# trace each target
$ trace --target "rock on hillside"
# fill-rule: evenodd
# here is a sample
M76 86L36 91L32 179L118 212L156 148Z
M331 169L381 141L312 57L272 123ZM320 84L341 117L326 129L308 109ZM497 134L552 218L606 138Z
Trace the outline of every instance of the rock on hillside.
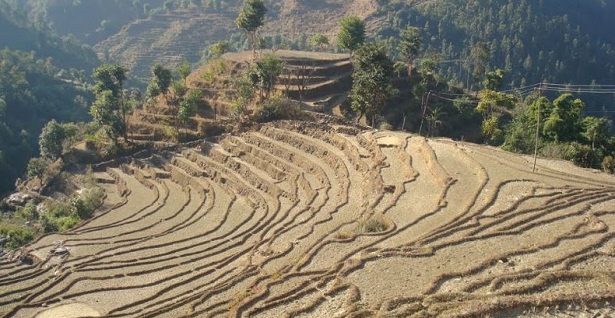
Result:
M162 63L172 69L184 60L194 63L198 62L203 51L211 44L219 40L228 40L231 34L243 31L234 24L241 1L234 1L226 1L227 7L221 12L202 11L197 9L176 11L133 22L123 27L118 33L96 45L94 48L101 59L122 63L131 69L134 76L141 79L149 79L149 70L154 63ZM280 35L291 38L304 34L324 33L332 37L337 32L338 24L342 17L351 14L366 18L377 9L376 0L281 1L277 0L268 2L270 6L266 24L261 33L263 35Z
M86 311L89 316L120 317L437 317L515 316L529 311L531 317L612 315L615 296L615 176L577 168L566 162L539 160L536 172L532 172L532 158L473 144L386 131L366 131L321 120L317 122L276 122L205 142L95 166L97 180L115 180L99 184L106 190L106 209L82 225L65 233L48 235L25 247L23 252L39 259L29 266L0 259L0 317L76 316ZM48 253L59 241L70 253L60 258Z

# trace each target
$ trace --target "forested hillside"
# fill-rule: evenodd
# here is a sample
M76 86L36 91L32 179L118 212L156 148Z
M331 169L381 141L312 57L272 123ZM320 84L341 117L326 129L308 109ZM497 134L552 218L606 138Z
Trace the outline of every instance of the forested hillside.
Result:
M615 80L615 35L611 32L615 26L615 1L593 0L543 0L539 1L517 0L473 0L465 1L446 0L442 1L395 1L382 7L376 15L383 20L377 33L380 38L398 37L399 30L409 25L421 28L424 40L424 52L437 53L442 63L441 72L449 79L461 85L473 87L482 80L486 70L500 68L506 70L505 88L515 88L540 82L586 84L594 83L609 84Z
M89 0L85 1L59 0L44 1L38 0L27 0L30 18L41 23L49 23L54 30L61 34L72 34L81 41L92 46L117 32L125 25L137 19L143 19L162 10L164 0L137 0L133 1L117 0Z
M88 118L88 103L91 98L82 82L86 76L98 62L92 50L81 46L78 41L68 38L63 39L43 29L39 29L33 25L27 25L24 11L6 1L0 1L0 82L0 193L5 193L13 187L16 178L23 176L29 158L38 153L38 138L42 128L51 118L61 122L72 121L82 121Z
M37 58L51 58L55 65L67 69L71 68L89 71L99 63L97 57L90 47L83 45L74 37L67 34L61 36L52 31L45 23L39 22L29 16L29 10L22 5L24 4L13 0L0 0L0 32L0 48L7 48L13 50L28 51L34 51Z

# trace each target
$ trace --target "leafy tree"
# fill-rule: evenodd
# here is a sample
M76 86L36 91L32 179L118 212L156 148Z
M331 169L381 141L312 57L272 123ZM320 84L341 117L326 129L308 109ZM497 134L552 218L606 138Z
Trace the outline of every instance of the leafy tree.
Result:
M370 43L362 46L356 53L354 60L354 71L352 75L353 83L352 89L350 95L351 105L354 111L359 114L357 121L361 119L364 113L371 122L373 126L375 115L379 114L382 109L394 94L395 92L391 83L391 78L393 74L393 63L386 53L386 49L383 45Z
M420 51L423 40L420 34L420 31L417 27L409 26L401 32L400 37L399 47L399 51L401 55L406 61L408 65L408 74L411 75L412 74L413 62L415 58L416 58Z
M317 34L312 35L309 40L310 45L319 49L319 50L323 50L328 44L329 46L329 40L325 35L321 33L317 33Z
M268 11L264 4L263 0L247 0L245 3L236 20L236 25L245 30L251 43L252 48L253 52L253 56L256 57L257 33L258 28L264 25L264 19L265 15Z
M479 79L485 75L487 64L491 57L491 52L489 46L484 42L479 42L472 47L470 56L474 71L473 70L473 74L476 79Z
M549 116L544 123L543 133L551 139L557 142L564 141L574 141L579 139L579 135L581 131L581 122L580 124L581 113L585 106L583 102L579 99L575 99L571 94L565 93L567 94L563 94L553 101L553 108Z
M261 97L269 98L271 92L275 86L280 75L284 67L282 60L272 54L266 54L258 61L257 61L255 66L250 73L250 75L253 85L259 88Z
M27 167L27 174L25 174L29 177L37 177L42 178L45 173L47 169L51 163L49 159L43 158L34 157L29 160Z
M183 124L185 124L188 118L194 115L196 111L197 107L200 102L202 98L202 93L198 90L192 89L187 92L184 99L180 101L179 105L178 114L179 121Z
M503 83L503 79L505 74L505 71L501 69L495 69L497 70L493 71L487 73L484 81L483 82L484 87L489 90L496 91L501 89Z
M189 62L185 61L179 66L178 71L178 72L182 80L186 81L191 72L191 67Z
M114 144L118 144L118 138L123 135L126 130L126 128L120 114L117 110L117 101L110 90L106 90L97 94L95 100L90 109L90 113L94 121L100 126L104 128L108 137L111 138Z
M216 59L221 57L222 55L230 50L230 43L226 41L219 41L209 46L207 50L207 55L209 59Z
M127 78L127 68L117 64L111 65L107 64L99 67L94 70L93 76L95 80L95 84L93 90L96 96L96 100L92 105L90 113L96 122L100 125L107 128L106 130L110 138L117 144L117 140L119 136L123 137L125 142L128 142L127 131L127 126L128 104L124 95L124 83Z
M365 39L365 23L359 18L355 16L347 16L342 19L340 23L340 29L337 35L337 42L338 46L342 49L348 50L352 53L356 50L364 43Z
M478 113L482 114L484 119L487 119L495 115L498 115L510 110L513 109L517 102L516 98L512 95L500 92L485 89L479 92L479 98L480 100L475 109Z
M582 135L591 145L593 151L598 145L600 147L606 145L610 136L610 125L609 121L605 118L592 117L586 117L581 120L581 125L583 129Z
M167 99L170 87L172 83L173 79L172 72L168 69L159 64L155 64L152 68L152 73L153 77L148 86L146 93L148 97L153 98L161 94Z
M445 114L440 107L437 107L433 109L427 117L428 128L428 132L429 136L433 136L437 134L438 129L443 123L442 118Z
M39 147L41 156L47 158L54 160L59 157L62 153L64 140L67 136L65 131L62 126L54 120L50 120L43 128L39 138Z

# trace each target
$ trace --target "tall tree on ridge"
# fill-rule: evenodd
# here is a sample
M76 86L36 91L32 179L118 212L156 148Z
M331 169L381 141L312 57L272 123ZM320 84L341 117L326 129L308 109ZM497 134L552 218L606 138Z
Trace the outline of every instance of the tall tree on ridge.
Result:
M95 121L102 126L107 127L107 132L116 144L119 136L123 137L125 142L128 142L127 131L127 121L128 107L125 101L124 90L124 83L127 78L128 69L118 64L111 65L102 65L94 70L93 76L96 81L92 91L96 94L96 99L91 108L91 113Z
M337 36L337 43L340 48L349 50L352 54L356 50L364 43L365 39L365 24L362 20L355 16L347 16L342 19L340 23L340 29Z
M399 49L401 54L407 62L408 68L408 75L412 75L413 63L414 60L419 53L423 41L420 34L420 30L416 27L409 26L401 32L400 36Z
M268 11L264 4L263 0L247 0L239 14L236 20L236 24L247 32L252 47L253 53L253 57L256 58L257 32L258 28L264 25L264 18L267 11Z

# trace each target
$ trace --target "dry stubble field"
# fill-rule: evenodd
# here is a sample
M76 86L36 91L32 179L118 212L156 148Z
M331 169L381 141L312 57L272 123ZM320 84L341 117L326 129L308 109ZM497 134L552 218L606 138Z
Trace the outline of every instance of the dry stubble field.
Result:
M448 317L484 316L509 317L520 315L535 317L609 316L615 296L615 177L578 168L566 163L539 159L537 172L532 172L532 159L479 145L391 132L361 131L351 127L311 123L279 122L239 135L222 137L213 142L112 166L101 166L96 175L107 193L106 205L95 218L68 233L49 235L26 247L43 260L30 267L3 260L0 265L0 314L6 317L75 317L79 315L114 317ZM55 241L61 241L71 252L66 259L47 256Z

